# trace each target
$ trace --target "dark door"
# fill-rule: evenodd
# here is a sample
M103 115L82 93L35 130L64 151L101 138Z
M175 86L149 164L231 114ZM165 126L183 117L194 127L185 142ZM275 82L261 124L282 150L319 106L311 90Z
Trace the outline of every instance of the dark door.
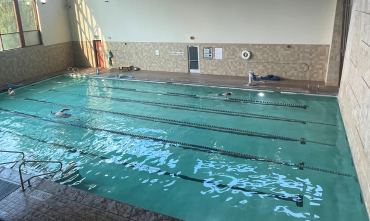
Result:
M94 40L95 55L96 61L96 66L99 67L104 67L103 52L101 40Z
M199 64L199 46L188 46L188 53L189 71L191 73L200 73Z

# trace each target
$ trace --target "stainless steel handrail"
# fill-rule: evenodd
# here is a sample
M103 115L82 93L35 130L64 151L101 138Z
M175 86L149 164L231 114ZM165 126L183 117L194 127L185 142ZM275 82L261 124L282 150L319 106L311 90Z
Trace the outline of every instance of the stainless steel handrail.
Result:
M24 152L16 151L8 151L0 150L0 152L9 153L13 153L20 154L24 155L22 157L22 159L16 161L10 162L0 163L0 165L15 163L15 164L19 162L20 161L24 160L25 156ZM14 166L13 164L12 168Z
M60 161L25 161L23 160L19 166L20 181L21 181L22 190L25 191L24 184L26 182L28 182L28 187L32 186L31 185L30 180L33 178L41 176L50 174L54 174L62 170L63 165L62 164ZM23 180L21 169L22 165L29 162L34 163L58 163L60 164L60 168L56 171L51 172L38 175L33 176L24 181Z

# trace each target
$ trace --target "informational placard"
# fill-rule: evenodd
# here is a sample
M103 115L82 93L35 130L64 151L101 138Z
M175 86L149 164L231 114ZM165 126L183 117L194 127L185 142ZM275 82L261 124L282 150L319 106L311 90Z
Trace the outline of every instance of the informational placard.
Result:
M170 55L184 55L184 52L170 52Z
M223 58L223 48L215 48L215 56L214 56L216 60L222 60Z
M204 48L204 59L212 59L212 48L211 47L208 47Z

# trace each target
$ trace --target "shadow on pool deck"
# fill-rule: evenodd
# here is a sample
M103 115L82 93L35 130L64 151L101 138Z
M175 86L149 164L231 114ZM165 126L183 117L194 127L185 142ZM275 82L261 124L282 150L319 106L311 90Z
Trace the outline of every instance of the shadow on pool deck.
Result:
M27 188L24 192L19 186L11 191L9 195L0 200L0 220L8 221L27 220L49 221L54 220L68 220L72 221L79 220L100 220L104 221L108 220L117 221L139 220L150 221L158 220L175 221L180 220L127 204L119 202L90 193L71 187L63 185L47 180L39 178L35 178L32 182L32 187ZM7 181L8 183L19 184L19 173L13 170L0 167L0 179ZM2 185L0 189L4 188Z

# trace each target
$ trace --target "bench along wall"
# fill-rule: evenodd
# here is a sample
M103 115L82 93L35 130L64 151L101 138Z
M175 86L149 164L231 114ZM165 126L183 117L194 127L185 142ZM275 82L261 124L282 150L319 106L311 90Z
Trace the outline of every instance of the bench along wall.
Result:
M205 74L236 75L246 76L246 69L254 69L257 74L274 74L293 79L324 80L327 68L329 48L332 40L334 20L337 0L320 1L288 0L284 1L266 0L235 0L231 1L215 0L204 0L174 1L168 0L142 1L131 1L127 0L106 2L102 1L68 0L71 7L70 13L71 29L77 66L94 66L94 57L92 41L96 39L102 40L105 52L111 49L115 57L113 62L115 67L120 64L132 64L150 70L188 72L188 66L186 49L188 45L200 46L201 58L203 51L203 47L224 47L224 60L220 61L200 59L201 73ZM250 50L253 55L250 61L243 61L240 55L243 50ZM170 51L183 51L185 56L169 56ZM160 50L160 55L155 58L155 50ZM195 40L190 40L191 36L195 36Z

